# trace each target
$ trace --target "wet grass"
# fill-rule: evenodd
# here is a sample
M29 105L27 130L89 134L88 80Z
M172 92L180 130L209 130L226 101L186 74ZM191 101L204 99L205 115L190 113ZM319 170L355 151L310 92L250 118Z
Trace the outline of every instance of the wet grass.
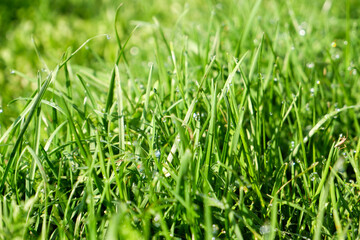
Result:
M13 75L33 81L33 93L14 100L21 108L16 119L1 119L0 158L1 163L0 234L1 238L78 239L310 239L359 239L359 157L360 145L358 77L359 50L355 0L342 3L327 1L302 2L284 1L229 1L221 3L200 0L185 4L154 1L161 9L140 19L126 12L135 10L126 2L114 12L113 27L83 42L76 51L68 49L55 64L45 64L49 56L36 49L43 69L33 76L14 70ZM139 5L139 9L146 9L147 3ZM97 52L100 44L105 51Z

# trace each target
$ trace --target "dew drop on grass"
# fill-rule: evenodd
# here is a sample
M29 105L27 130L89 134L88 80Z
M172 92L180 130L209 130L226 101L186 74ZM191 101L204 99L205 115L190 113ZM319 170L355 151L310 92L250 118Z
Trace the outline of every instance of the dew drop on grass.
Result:
M300 37L301 36L305 36L306 35L306 31L304 29L300 29L299 32Z
M213 224L212 227L212 233L213 235L217 235L219 231L219 228L217 224Z
M200 114L199 113L195 113L194 112L193 117L195 121L199 121L200 119Z
M313 62L309 62L311 63L307 63L306 66L306 67L310 69L314 68L314 66L315 66Z
M3 111L3 110L0 106L0 115Z
M293 149L295 145L295 142L293 141L291 141L291 148Z
M12 70L11 69L10 74L15 74L15 72L16 71Z
M266 223L260 227L260 234L265 235L270 233L271 227L269 223Z
M137 47L133 47L130 49L130 53L133 57L134 56L138 55L139 51L139 48Z
M311 176L309 176L311 181L315 181L317 179L318 175L318 173L316 172L314 172L309 175Z
M108 33L106 36L106 37L108 40L112 38L111 37Z
M313 96L315 91L315 89L313 88L310 89L311 96Z
M153 220L154 220L154 223L155 227L160 227L160 222L159 224L160 220L160 215L158 214L156 214Z
M159 159L161 155L161 154L160 150L156 150L155 153L156 158L158 158Z

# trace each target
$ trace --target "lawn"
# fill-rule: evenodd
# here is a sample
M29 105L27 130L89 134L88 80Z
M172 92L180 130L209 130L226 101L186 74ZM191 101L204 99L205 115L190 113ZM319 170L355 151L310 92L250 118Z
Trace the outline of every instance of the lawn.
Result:
M150 0L146 1L54 0L3 0L0 4L0 173L0 239L316 239L360 239L360 173L359 154L360 150L359 19L359 0L334 1L330 0L266 0L196 0L192 1Z

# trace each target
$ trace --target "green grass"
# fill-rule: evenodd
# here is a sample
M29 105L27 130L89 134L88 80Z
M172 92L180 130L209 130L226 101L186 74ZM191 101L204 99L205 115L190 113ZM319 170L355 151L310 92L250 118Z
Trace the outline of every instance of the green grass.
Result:
M360 170L358 154L360 150L360 110L358 16L357 1L242 1L228 0L219 2L207 0L189 1L126 1L117 9L115 4L105 1L96 15L97 2L67 1L77 7L71 14L62 9L51 12L51 6L40 0L23 8L37 16L32 24L43 27L50 18L54 25L43 32L34 27L35 43L27 65L10 61L23 58L22 46L8 40L0 50L6 68L2 68L2 84L8 93L0 96L3 111L0 115L0 239L38 239L325 239L359 239ZM8 20L16 27L6 29L7 37L26 32L24 25L28 20L19 12L19 24ZM71 36L59 32L62 20L72 20L75 26L68 29ZM22 92L18 92L16 81L32 82Z

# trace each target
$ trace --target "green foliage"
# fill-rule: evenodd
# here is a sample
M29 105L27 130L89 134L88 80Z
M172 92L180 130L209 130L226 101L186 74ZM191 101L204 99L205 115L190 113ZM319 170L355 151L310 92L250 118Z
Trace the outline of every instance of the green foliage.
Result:
M1 97L3 108L0 121L0 175L0 238L81 239L330 239L359 238L359 188L360 174L358 153L360 149L358 65L359 53L355 1L347 0L344 9L339 2L327 1L309 1L167 1L127 1L117 10L110 1L99 7L98 1L70 1L40 2L21 5L22 11L32 12L34 20L29 22L25 14L7 20L18 27L3 29L9 37L1 50L3 62L15 69L13 75L2 71L6 83L10 78L33 83L25 89L34 92L16 100L6 107L18 86L14 84L6 85L8 94ZM27 59L20 60L29 49L24 36L30 33L35 34L34 53ZM12 105L15 113L9 113Z

